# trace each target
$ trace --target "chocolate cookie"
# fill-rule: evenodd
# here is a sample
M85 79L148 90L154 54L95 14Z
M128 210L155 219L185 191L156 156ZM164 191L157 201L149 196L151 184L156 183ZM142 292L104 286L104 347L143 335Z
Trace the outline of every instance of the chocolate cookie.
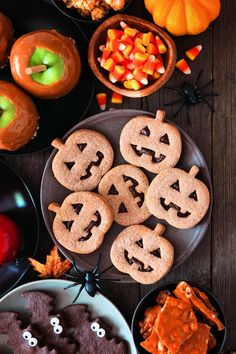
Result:
M75 191L92 190L96 188L102 177L112 166L114 155L112 147L107 138L100 133L92 130L84 129L80 129L71 134L65 143L59 139L55 139L52 143L52 145L59 150L55 156L52 163L52 170L55 177L61 184L70 190Z
M74 339L78 344L80 354L128 354L128 350L125 341L119 339L111 336L111 328L103 319L99 318L92 320L90 314L86 305L71 305L62 310L62 315L66 323L68 328L72 329L72 335Z
M137 281L144 284L151 284L156 282L168 273L174 261L174 249L170 242L161 236L166 228L162 225L158 223L154 231L142 225L134 225L126 228L119 234L113 243L110 252L111 260L115 267L120 271L128 274Z
M157 176L154 179L150 185L147 194L147 205L151 213L157 217L157 218L164 219L174 227L184 229L193 227L200 222L207 212L210 204L210 194L206 185L195 177L199 171L199 167L193 166L188 173L181 169L173 168L163 171Z
M146 116L139 116L132 119L125 125L121 133L120 140L120 147L121 153L125 160L130 163L137 166L142 167L154 173L158 173L163 170L175 166L181 156L182 144L181 135L178 129L172 124L164 122L165 112L157 110L156 119Z
M14 354L59 354L55 349L51 350L47 347L43 347L39 345L40 338L37 332L30 326L24 328L23 324L19 317L18 313L12 312L0 312L0 334L6 334L8 338L6 343L14 350Z
M56 213L53 224L53 231L56 238L60 244L71 251L78 253L85 254L91 253L98 249L102 243L106 232L108 231L113 221L113 214L112 209L106 200L98 194L91 192L74 192L65 198L61 206L59 204L55 203L50 204L48 209Z
M103 177L98 187L99 193L107 199L114 212L114 219L118 224L126 226L143 222L151 215L146 206L145 197L149 183L146 176L142 170L134 166L125 163L124 165L120 165L113 168Z
M64 325L59 313L55 313L54 306L54 298L47 294L43 292L37 291L23 292L22 295L27 301L26 309L30 311L31 315L30 320L31 325L35 328L41 333L44 344L45 343L49 346L55 348L58 354L64 354L65 348L67 353L68 354L76 354L77 351L75 343L72 343L66 335Z

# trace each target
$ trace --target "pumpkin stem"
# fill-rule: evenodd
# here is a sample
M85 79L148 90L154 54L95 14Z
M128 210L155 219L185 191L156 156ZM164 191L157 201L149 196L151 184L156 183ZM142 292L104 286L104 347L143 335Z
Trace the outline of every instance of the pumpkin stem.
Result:
M51 145L59 150L60 149L64 147L64 145L63 141L60 139L57 138L53 140L51 144Z
M194 167L193 165L189 172L189 175L193 177L194 177L198 174L199 170L199 168L198 167L194 165Z
M156 114L156 118L155 119L160 122L163 122L165 117L165 111L159 110L157 110Z
M154 231L155 233L161 236L161 234L162 236L166 228L165 227L165 226L159 223L158 223L155 228Z
M49 210L54 212L57 213L60 207L61 206L57 203L52 203L50 204L49 204L48 208Z

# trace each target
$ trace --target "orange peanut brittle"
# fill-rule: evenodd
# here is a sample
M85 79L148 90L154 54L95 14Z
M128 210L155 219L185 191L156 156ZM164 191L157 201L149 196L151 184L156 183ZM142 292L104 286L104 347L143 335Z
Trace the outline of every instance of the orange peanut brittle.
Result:
M161 306L157 305L155 305L155 306L147 308L145 311L143 320L139 322L140 328L140 332L145 340L147 338L151 335L154 324L156 320L157 316L161 309Z
M207 352L210 329L208 325L200 323L198 323L198 328L197 330L188 340L184 342L180 349L179 354L206 354Z
M174 291L175 296L183 300L187 300L191 301L192 304L195 309L201 313L209 320L217 325L219 331L224 329L224 326L217 317L218 315L215 309L213 310L211 305L211 309L206 306L207 300L205 299L204 303L197 295L194 291L186 282L182 281L178 285Z
M178 352L182 344L193 335L194 332L198 329L198 325L197 320L192 309L191 303L187 301L176 299L172 297L167 297L164 307L161 310L158 316L154 327L158 334L161 342L164 346L168 348L170 354L174 354Z

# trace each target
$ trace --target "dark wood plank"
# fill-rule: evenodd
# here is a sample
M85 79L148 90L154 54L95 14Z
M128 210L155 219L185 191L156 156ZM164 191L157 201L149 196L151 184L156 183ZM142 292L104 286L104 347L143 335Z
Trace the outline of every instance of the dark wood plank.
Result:
M236 227L236 216L234 203L236 199L236 185L235 181L236 161L236 121L235 117L236 105L235 99L236 95L236 76L235 72L236 54L236 36L235 32L236 24L236 2L233 0L224 0L222 3L222 10L221 15L214 29L213 46L214 68L213 66L215 82L214 85L214 90L220 94L215 106L216 111L213 121L213 147L212 151L213 165L213 172L212 177L215 196L214 210L212 222L212 286L214 292L222 304L225 312L228 326L228 344L231 348L236 346L236 253L235 255L236 243L235 233Z

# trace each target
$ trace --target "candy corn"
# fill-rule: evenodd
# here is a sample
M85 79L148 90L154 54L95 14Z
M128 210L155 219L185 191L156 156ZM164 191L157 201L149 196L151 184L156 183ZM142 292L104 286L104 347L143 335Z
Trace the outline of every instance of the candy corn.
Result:
M166 53L167 49L165 45L159 36L156 35L156 43L160 54L162 54Z
M101 110L104 111L106 109L107 101L107 94L105 93L98 93L96 96L97 102Z
M121 82L126 89L138 90L148 84L149 80L158 80L161 75L165 73L165 68L161 54L165 53L167 49L161 38L159 36L155 36L152 32L143 33L121 21L120 24L120 29L108 29L107 34L106 43L99 46L100 51L102 52L101 57L97 58L100 66L109 72L109 79L112 83ZM115 102L116 96L112 98L112 102Z
M125 22L121 21L120 23L120 27L124 30L125 28L129 27Z
M102 66L102 62L101 65L105 70L106 70L110 72L113 71L114 68L116 64L114 60L115 59L109 58L108 58Z
M158 58L156 58L155 66L155 70L161 74L163 74L165 71L164 64L163 66L163 61L161 56L158 56Z
M144 65L142 71L143 69L143 72L149 75L153 75L155 68L155 62L156 60L154 55L150 55Z
M113 83L117 82L118 81L121 79L125 72L125 67L124 67L120 65L115 65L114 70L110 72L109 77L110 81Z
M123 96L121 94L114 92L112 94L111 103L116 104L122 104L123 102Z
M187 63L185 59L183 59L179 60L176 64L176 67L182 72L187 75L191 74L191 70Z
M123 35L123 31L122 31L115 29L108 29L107 34L110 40L116 39L120 39L122 36Z
M200 53L202 49L202 45L198 45L190 49L185 52L186 56L192 61L193 61L197 58Z
M136 80L144 85L148 85L147 74L143 72L142 67L141 67L139 68L134 69L133 74L135 80L136 78Z

